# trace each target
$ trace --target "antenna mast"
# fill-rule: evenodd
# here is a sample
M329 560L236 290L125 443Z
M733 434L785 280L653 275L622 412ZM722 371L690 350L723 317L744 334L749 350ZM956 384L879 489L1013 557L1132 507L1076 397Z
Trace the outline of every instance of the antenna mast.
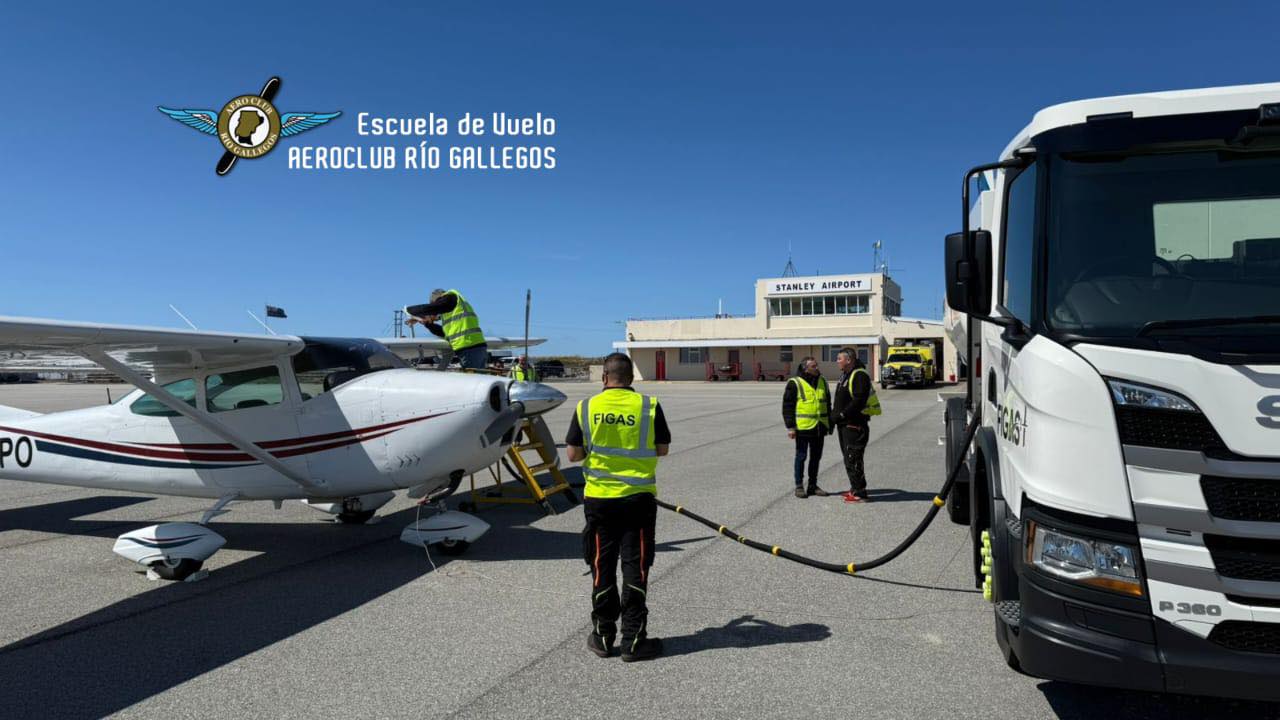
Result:
M789 239L788 244L788 259L781 277L794 277L798 275L798 273L792 261L792 243Z

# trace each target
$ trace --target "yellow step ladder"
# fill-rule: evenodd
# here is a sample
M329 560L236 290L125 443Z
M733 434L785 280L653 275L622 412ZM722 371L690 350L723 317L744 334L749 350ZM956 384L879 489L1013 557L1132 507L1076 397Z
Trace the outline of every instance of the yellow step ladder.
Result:
M501 462L513 477L512 481L504 482L497 465L487 468L496 483L495 487L477 490L474 473L470 478L470 502L460 503L459 510L471 513L486 504L539 504L549 515L557 512L548 497L562 492L572 505L578 505L579 499L559 468L558 450L550 430L540 415L520 421L515 441ZM539 482L538 475L546 472L550 476L551 484L544 486ZM537 461L531 464L523 453L536 451ZM508 485L523 485L509 489Z

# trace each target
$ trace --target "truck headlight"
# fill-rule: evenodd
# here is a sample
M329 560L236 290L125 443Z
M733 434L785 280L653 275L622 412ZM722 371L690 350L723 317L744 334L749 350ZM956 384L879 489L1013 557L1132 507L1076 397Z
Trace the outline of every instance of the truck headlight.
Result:
M1113 402L1118 406L1182 411L1191 412L1199 412L1198 408L1187 399L1175 393L1148 386L1115 379L1107 379L1112 394Z
M1137 553L1133 547L1108 541L1079 537L1030 521L1028 527L1027 562L1053 576L1085 585L1139 597L1143 596L1143 591Z

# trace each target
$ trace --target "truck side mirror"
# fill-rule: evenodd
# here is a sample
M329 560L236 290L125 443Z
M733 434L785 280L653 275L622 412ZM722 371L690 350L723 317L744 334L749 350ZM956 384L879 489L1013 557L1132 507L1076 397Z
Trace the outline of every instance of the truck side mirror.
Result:
M972 230L967 233L954 233L946 236L945 243L947 303L954 310L976 316L989 316L991 308L990 298L992 265L991 258L991 233L985 230Z

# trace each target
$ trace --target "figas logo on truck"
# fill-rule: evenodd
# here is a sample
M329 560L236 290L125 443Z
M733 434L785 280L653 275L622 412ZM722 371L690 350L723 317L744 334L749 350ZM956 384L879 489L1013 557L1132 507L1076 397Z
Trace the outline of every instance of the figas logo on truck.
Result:
M997 405L998 429L1001 438L1020 447L1025 446L1027 435L1026 408L1023 404L1020 408L1016 403L1014 393L1010 390L1006 395L1003 403Z

